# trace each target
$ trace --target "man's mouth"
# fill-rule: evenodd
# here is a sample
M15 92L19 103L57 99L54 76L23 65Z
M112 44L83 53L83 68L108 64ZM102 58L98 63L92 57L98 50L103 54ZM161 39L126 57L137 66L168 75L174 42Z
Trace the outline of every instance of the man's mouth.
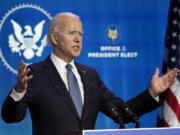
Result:
M73 48L78 49L81 47L79 46L73 46Z

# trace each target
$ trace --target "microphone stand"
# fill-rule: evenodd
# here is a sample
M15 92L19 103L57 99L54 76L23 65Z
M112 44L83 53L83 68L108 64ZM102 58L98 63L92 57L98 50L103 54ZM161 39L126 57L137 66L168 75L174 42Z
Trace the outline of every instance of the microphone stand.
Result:
M135 128L139 128L140 127L140 123L138 119L135 121L136 126L135 127Z
M125 129L125 124L124 123L123 118L122 118L119 116L116 121L116 122L120 124L119 127L119 129ZM135 128L139 128L140 127L140 123L137 117L132 118L135 120L128 120L128 122L125 122L126 123L132 122L136 124L135 127Z
M120 114L118 108L111 103L109 102L107 103L106 104L107 109L108 107L109 116L111 116L114 120L116 123L120 124L119 127L119 129L125 129L125 126L124 121L125 123L134 122L136 124L135 128L139 128L140 127L140 123L137 116L125 105L123 105L123 110L125 113L126 117ZM126 118L127 117L129 118Z
M130 122L134 122L136 124L135 128L139 128L140 127L140 123L138 118L127 106L125 109L126 115L127 113L131 120L130 121Z
M138 117L130 110L128 109L130 108L125 108L125 112L127 113L123 114L125 115L118 113L118 109L114 107L113 109L115 109L118 114L116 116L116 121L119 125L120 123L119 129L125 129L125 124L123 123L127 123L126 124L130 122L137 124L135 126L135 128L139 128L140 127L140 123Z
M125 129L125 126L123 120L119 115L117 118L117 122L121 125L119 125L119 129Z
M124 124L120 124L119 129L125 129L125 128Z

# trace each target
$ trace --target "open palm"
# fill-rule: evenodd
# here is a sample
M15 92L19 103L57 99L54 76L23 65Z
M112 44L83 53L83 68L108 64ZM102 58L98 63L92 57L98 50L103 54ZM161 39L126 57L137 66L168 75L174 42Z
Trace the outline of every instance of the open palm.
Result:
M165 74L160 77L157 76L159 76L159 72L160 72L158 68L156 68L155 74L153 76L151 82L150 91L153 96L157 96L159 94L163 92L173 84L179 72L179 70L175 68L171 70Z

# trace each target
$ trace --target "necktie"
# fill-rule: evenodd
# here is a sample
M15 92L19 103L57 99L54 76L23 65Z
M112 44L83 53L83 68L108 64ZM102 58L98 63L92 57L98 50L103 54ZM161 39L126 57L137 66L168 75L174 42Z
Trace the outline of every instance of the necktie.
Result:
M67 70L67 76L69 87L69 92L72 99L76 108L78 114L81 119L82 110L83 104L82 106L82 101L80 91L80 89L76 78L72 71L72 66L71 64L67 64L66 66Z

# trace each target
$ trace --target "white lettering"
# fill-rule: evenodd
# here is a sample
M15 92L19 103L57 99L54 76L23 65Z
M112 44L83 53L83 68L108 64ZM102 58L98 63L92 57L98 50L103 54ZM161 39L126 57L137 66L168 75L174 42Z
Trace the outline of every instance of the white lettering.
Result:
M121 50L120 46L101 46L100 49L102 51L121 51Z
M125 58L132 58L137 57L138 53L136 52L122 52L121 54L120 52L120 57Z

